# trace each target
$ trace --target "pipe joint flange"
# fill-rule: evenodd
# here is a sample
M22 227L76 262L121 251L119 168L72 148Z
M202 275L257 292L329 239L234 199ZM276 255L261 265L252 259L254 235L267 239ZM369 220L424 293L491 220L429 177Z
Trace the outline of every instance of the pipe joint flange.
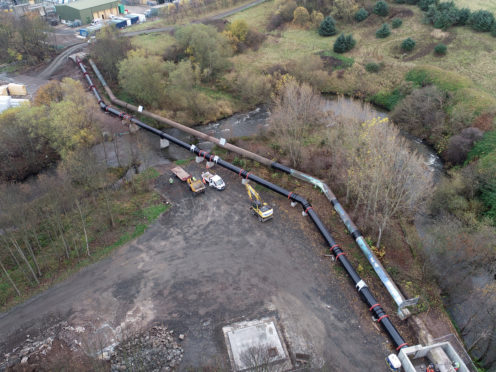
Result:
M362 280L360 280L356 285L357 291L359 292L365 287L367 287L367 284Z
M219 159L219 158L216 154L213 158L213 162L217 163Z
M197 148L193 143L190 147L190 151L193 152L195 152Z

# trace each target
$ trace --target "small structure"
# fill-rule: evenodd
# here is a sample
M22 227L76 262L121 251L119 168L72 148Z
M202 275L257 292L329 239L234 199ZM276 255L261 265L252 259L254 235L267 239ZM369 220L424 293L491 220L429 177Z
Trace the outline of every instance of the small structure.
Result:
M119 1L115 0L81 0L79 1L73 2L66 4L56 5L56 11L61 20L72 21L79 19L84 24L89 24L95 19L108 19L119 14Z
M31 104L30 103L29 99L21 98L17 97L23 97L27 95L27 90L25 85L13 83L8 83L10 84L0 86L0 113L10 108L14 107L18 107L23 104L27 105Z
M30 103L31 102L27 99L19 99L13 98L10 96L0 96L0 113L10 108L14 107L18 107L22 105L29 105Z
M456 370L451 363L458 365L456 371L460 372L472 372L470 370L449 342L442 342L426 346L418 345L402 348L399 353L398 356L400 360L404 371L407 372L414 372L425 371L428 365L432 365L440 371L443 372L451 372ZM449 363L441 365L432 363L431 353L436 353L440 349L442 349L448 358Z
M285 345L280 336L275 324L275 319L271 318L242 322L223 327L223 331L233 371L243 371L262 370L270 370L271 366L277 367L277 370L285 371L291 368L291 363Z

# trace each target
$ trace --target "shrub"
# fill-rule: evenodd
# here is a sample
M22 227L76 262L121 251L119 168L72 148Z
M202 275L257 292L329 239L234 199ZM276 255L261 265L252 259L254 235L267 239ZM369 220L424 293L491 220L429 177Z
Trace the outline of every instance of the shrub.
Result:
M486 32L490 31L495 21L494 16L491 12L483 10L479 10L471 14L468 22L474 30L482 32Z
M417 5L419 1L420 0L406 0L406 3L410 5Z
M282 16L280 14L276 13L270 17L267 27L267 30L270 31L276 30L278 28L282 25L284 24L284 20Z
M463 8L458 11L458 19L456 23L456 25L462 26L466 25L469 19L470 19L471 13L470 9L466 8Z
M314 10L311 14L311 22L313 27L318 28L324 19L324 17L322 13L318 11Z
M449 2L447 3L441 3L437 5L433 4L429 6L425 17L427 22L432 24L436 28L443 29L445 30L458 22L459 18L459 12L453 2Z
M399 28L402 24L402 20L399 18L394 18L392 21L392 28L394 29Z
M322 59L320 55L307 55L290 62L286 65L287 71L290 75L295 77L300 82L304 82L309 84L318 91L323 91L330 80L330 77Z
M398 103L404 98L404 94L398 89L396 89L390 92L380 92L371 97L371 101L378 106L386 108L389 111L393 110Z
M332 10L331 14L334 18L342 20L348 23L353 20L356 13L359 8L357 4L356 0L332 0Z
M427 138L433 143L442 138L446 125L446 117L445 110L447 97L445 93L435 86L430 86L415 90L398 104L390 116L393 121L403 129L416 136L422 138Z
M324 36L332 36L336 34L337 32L334 19L332 17L328 16L322 21L322 22L319 27L319 35Z
M226 30L231 32L234 37L240 42L244 42L246 39L249 29L248 24L243 20L236 20L231 23L227 25Z
M379 38L384 38L388 37L391 33L389 26L387 24L383 24L376 32L376 37Z
M458 165L463 163L467 159L467 155L473 147L476 141L482 138L483 134L481 130L477 128L470 127L465 129L458 135L452 136L449 141L447 149L443 154L444 159L449 162L453 165Z
M495 23L491 29L491 35L494 37L496 37L496 21Z
M406 52L412 51L414 48L416 44L416 42L412 39L410 38L406 38L401 44L401 49Z
M255 105L269 99L271 91L270 77L265 75L254 75L247 71L243 71L238 73L228 80L234 93L245 102L251 105Z
M436 4L436 0L420 0L417 5L423 11L427 11L430 5Z
M366 71L370 73L376 73L380 71L380 65L374 62L369 62L371 63L367 63L365 66Z
M373 12L376 14L380 16L387 16L389 13L389 9L387 3L384 1L380 0L374 5Z
M295 9L293 15L293 22L297 25L304 27L306 27L310 21L310 16L307 9L303 7L300 6Z
M342 53L346 52L350 50L355 46L356 42L353 38L352 34L346 35L346 36L342 33L336 40L333 47L334 52L338 53Z
M395 3L400 4L404 4L405 2L405 0L395 0Z
M445 44L441 43L437 45L436 45L434 49L435 54L439 55L441 56L446 54L447 50L447 46Z
M363 8L361 8L356 12L354 17L357 22L361 22L366 19L369 15L368 11Z
M276 2L277 9L277 13L280 14L283 19L284 22L289 22L293 19L293 15L294 11L297 7L295 0L281 0Z

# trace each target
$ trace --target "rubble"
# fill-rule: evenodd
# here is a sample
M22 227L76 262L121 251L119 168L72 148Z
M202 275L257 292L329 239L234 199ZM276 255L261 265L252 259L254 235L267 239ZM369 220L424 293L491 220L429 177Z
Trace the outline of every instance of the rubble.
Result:
M161 371L171 371L180 364L183 357L183 350L173 338L173 331L168 331L166 326L152 326L149 330L122 342L114 348L111 358L111 372L132 370Z
M22 344L15 348L9 353L4 354L4 359L0 361L0 371L20 365L24 367L33 366L43 366L52 349L59 353L62 348L62 353L69 359L69 355L86 355L86 358L99 360L105 364L109 363L111 371L130 371L135 370L158 371L172 371L181 363L183 356L183 350L175 340L173 331L162 325L156 325L143 331L133 332L119 337L122 341L113 343L103 348L95 349L91 348L85 339L84 331L90 332L91 326L83 327L72 327L66 322L62 322L45 330L42 337L34 337L27 335L26 339ZM181 334L178 339L183 340L185 335ZM59 347L54 349L55 341Z

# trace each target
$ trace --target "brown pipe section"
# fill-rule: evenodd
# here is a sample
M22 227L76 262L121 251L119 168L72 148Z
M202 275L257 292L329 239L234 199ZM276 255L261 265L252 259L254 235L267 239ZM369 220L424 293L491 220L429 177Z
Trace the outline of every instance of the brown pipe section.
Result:
M208 135L192 128L181 124L172 120L163 117L146 110L139 112L138 107L117 98L115 96L109 87L105 83L104 88L108 95L111 102L124 108L140 113L157 121L178 129L184 132L201 139L212 142L221 147L239 154L245 157L253 160L270 167L273 162L272 160L266 158L236 146L227 142L223 145L221 144L219 139ZM94 62L90 59L90 63L96 73Z

